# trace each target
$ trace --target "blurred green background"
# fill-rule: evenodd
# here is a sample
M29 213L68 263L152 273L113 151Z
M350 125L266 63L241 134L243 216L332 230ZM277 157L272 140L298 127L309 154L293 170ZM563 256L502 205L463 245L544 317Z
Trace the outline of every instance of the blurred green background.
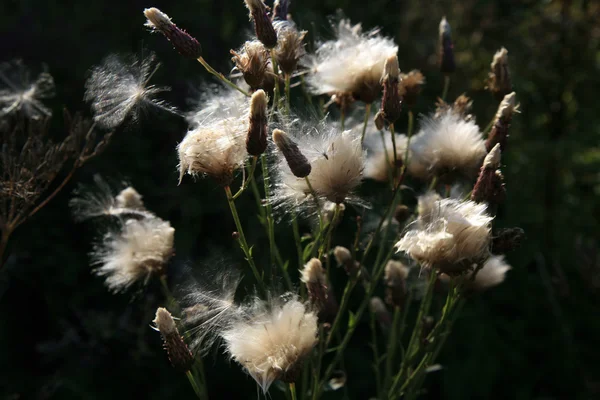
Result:
M508 195L495 226L524 228L528 238L519 250L507 256L513 267L503 285L471 299L439 359L444 369L429 375L423 399L600 399L600 223L600 102L600 4L596 1L404 1L308 0L292 2L291 13L299 26L309 31L308 44L329 31L326 17L341 8L347 17L368 29L377 26L398 43L400 67L404 70L419 68L428 79L416 112L429 113L443 86L435 58L438 22L445 14L452 26L458 68L451 82L450 99L464 92L473 98L478 123L483 128L495 113L497 103L484 87L492 56L502 45L508 49L513 82L522 113L513 122L508 152L503 157ZM97 172L111 180L127 179L143 194L147 207L176 227L176 255L171 272L173 283L189 266L200 272L208 254L229 254L226 262L241 263L242 257L230 235L234 229L222 191L210 180L177 184L175 147L187 130L184 122L174 116L149 114L139 124L118 134L103 154L84 166L60 196L16 232L9 246L10 257L0 276L0 399L193 398L193 393L184 377L171 368L161 347L160 336L149 328L156 307L164 302L158 285L120 295L110 295L99 278L91 276L87 254L97 233L92 224L74 224L67 204L77 183L90 183ZM20 58L37 71L45 64L57 83L53 129L59 133L62 125L60 107L90 113L82 101L87 70L111 53L155 51L162 65L153 82L174 88L163 97L182 109L211 78L198 64L181 58L163 38L146 32L142 10L155 5L202 42L205 59L222 72L230 71L229 49L238 47L252 32L242 0L193 0L177 2L3 0L0 9L0 62ZM211 398L256 398L257 385L236 366L215 352L205 359ZM346 355L350 399L366 399L373 395L368 327L359 328ZM265 236L256 219L250 196L241 201L249 239L264 246ZM290 236L288 225L277 227L282 239ZM344 391L332 393L330 398L343 398ZM276 388L272 389L273 398L282 397Z

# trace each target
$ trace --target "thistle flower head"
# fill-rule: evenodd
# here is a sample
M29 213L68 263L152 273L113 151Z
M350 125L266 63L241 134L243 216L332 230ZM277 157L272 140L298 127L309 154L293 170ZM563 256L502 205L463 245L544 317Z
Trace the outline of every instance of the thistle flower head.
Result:
M421 91L421 87L425 82L425 78L423 74L418 70L412 70L407 74L401 74L400 76L399 93L402 98L403 104L410 109L414 108L417 102L418 97Z
M116 55L111 55L106 58L102 65L94 67L89 78L86 83L86 90L84 100L91 102L91 107L94 114L94 120L97 125L106 129L113 129L120 125L128 118L137 119L141 111L151 108L158 108L170 112L175 112L173 108L168 106L162 101L153 98L159 93L170 89L147 84L159 66L155 62L155 58L152 53L149 57L141 60L131 55L127 60Z
M277 33L278 41L275 51L275 57L278 65L284 74L290 75L295 71L299 61L306 53L303 41L307 33L306 31L298 31L294 23L286 20L284 21L275 21L274 26Z
M180 182L185 173L194 176L209 176L221 184L227 185L232 181L234 172L242 166L247 156L245 141L249 126L249 104L246 97L234 91L230 90L224 93L217 93L203 103L199 111L191 115L192 128L178 146Z
M384 65L387 59L396 55L398 49L392 39L381 36L377 29L363 34L361 24L351 25L349 20L341 19L335 29L336 39L321 43L315 53L307 57L307 62L310 72L307 78L307 82L312 93L317 95L338 93L345 94L350 94L355 98L366 103L372 103L382 90L380 81L384 70Z
M222 336L225 343L225 348L233 360L243 366L246 371L261 387L266 392L272 383L278 379L288 382L294 382L305 357L309 355L317 341L318 324L316 314L308 310L304 304L297 300L294 295L289 294L283 298L276 298L267 303L261 300L256 300L254 304L246 310L244 318L232 324L230 328L223 331Z
M233 55L232 60L235 64L235 69L239 70L243 75L245 81L250 86L251 90L263 89L269 91L271 83L274 82L271 75L273 74L270 57L268 51L260 41L255 40L245 42L241 49L237 51L232 50L229 52Z
M479 291L487 289L500 284L505 280L505 275L512 267L508 264L507 264L503 255L499 255L497 256L490 256L485 262L482 268L477 271L473 281L470 280L470 274L467 278L469 288Z
M411 161L408 167L411 174L421 178L436 176L449 179L457 175L463 175L469 177L475 174L486 152L485 143L477 125L472 121L466 121L450 110L446 110L439 118L429 118L424 120L421 131L412 139L410 146L411 154Z
M309 127L297 126L289 126L289 130L294 132L293 139L296 143L299 150L307 160L311 167L305 179L295 174L282 156L275 169L274 200L276 204L294 207L305 206L311 207L315 204L312 195L316 195L320 202L327 200L337 204L345 202L361 202L353 193L354 189L361 183L364 166L364 154L360 141L360 136L351 131L339 132L338 128L323 121L318 124ZM276 145L278 141L274 134L274 138Z
M445 16L441 20L439 26L439 61L441 72L447 74L454 72L456 68L456 63L455 65L453 46L451 34L451 28Z
M491 72L489 73L488 88L496 98L501 99L512 91L512 86L508 62L508 52L506 48L503 47L495 53L491 66Z
M125 221L121 229L109 232L95 248L91 254L93 264L98 266L94 271L97 275L106 276L106 284L111 291L118 292L124 291L137 282L141 281L145 284L152 275L163 274L167 263L173 253L174 230L169 223L158 218L148 218L139 220L132 219Z
M54 81L51 75L45 72L41 73L33 83L30 79L30 73L20 60L0 64L0 117L20 112L27 118L36 119L42 117L47 117L52 115L51 110L44 105L41 100L53 97L55 88Z
M201 57L202 51L200 43L193 37L183 30L177 27L166 14L156 8L149 8L144 10L144 14L147 19L145 25L153 30L161 33L171 42L173 46L179 53L185 57L195 59Z
M426 268L435 268L450 275L460 273L472 267L472 264L486 258L489 253L490 235L490 223L493 218L486 213L486 206L469 201L460 201L452 199L443 199L435 202L427 218L427 222L417 223L415 228L408 231L396 245L398 251L402 251Z
M267 8L262 0L243 0L250 13L250 19L254 21L256 37L269 49L274 48L277 44L277 35L275 31L271 20L267 14Z
M158 307L154 321L156 331L159 331L163 339L165 349L167 352L172 365L177 368L187 372L192 366L194 361L194 357L183 339L180 335L174 320L171 314L164 308Z

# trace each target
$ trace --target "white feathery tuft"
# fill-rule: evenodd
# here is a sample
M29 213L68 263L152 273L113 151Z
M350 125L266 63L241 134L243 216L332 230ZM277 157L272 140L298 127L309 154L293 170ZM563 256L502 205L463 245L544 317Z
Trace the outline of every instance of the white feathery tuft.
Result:
M44 105L41 100L53 97L55 93L55 86L53 78L50 74L44 72L39 75L35 81L31 81L29 71L20 60L0 64L0 116L10 115L20 111L28 118L37 119L43 117L48 117L52 115L51 110Z
M364 173L365 177L382 182L388 181L390 174L393 169L400 170L406 153L406 149L408 142L407 136L403 134L395 134L396 152L397 165L394 165L394 148L391 135L370 134L366 133L364 144L367 150L367 156Z
M476 290L484 290L501 284L505 279L506 274L512 267L508 264L507 264L503 255L493 255L488 258L481 269L476 273L475 278L471 283L469 278L469 286Z

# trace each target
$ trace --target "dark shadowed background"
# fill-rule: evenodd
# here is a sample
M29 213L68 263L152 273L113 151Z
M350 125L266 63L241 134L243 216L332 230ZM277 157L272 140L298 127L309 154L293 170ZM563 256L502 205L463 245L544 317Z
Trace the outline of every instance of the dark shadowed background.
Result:
M457 322L440 360L445 368L428 376L426 399L600 399L600 240L600 105L600 4L595 1L409 1L305 0L293 2L291 11L298 26L309 31L308 43L329 31L326 17L341 8L347 17L368 29L379 25L385 35L396 37L401 70L420 69L428 79L416 112L429 113L443 85L435 59L439 18L445 15L452 26L458 69L450 85L450 99L464 92L472 97L479 126L486 126L498 104L484 88L492 56L503 45L509 50L510 67L522 114L514 117L508 151L502 157L509 196L496 221L498 227L522 226L528 236L521 248L507 257L513 268L504 284L472 299ZM228 259L241 263L243 257L230 237L234 228L222 191L212 182L186 180L178 187L175 146L187 131L185 121L171 115L149 114L134 126L117 134L106 152L83 167L63 192L15 233L9 245L10 258L0 277L0 399L193 398L193 393L184 376L171 368L161 347L160 336L149 327L157 306L165 303L157 283L137 292L111 296L100 279L90 274L88 253L97 234L92 224L75 224L67 203L78 183L90 184L97 173L113 180L126 179L144 196L147 207L175 226L177 255L171 267L174 281L186 265L201 271L209 254L228 254ZM45 65L56 81L58 95L50 102L55 112L52 129L59 133L62 126L61 107L90 114L82 100L88 71L110 53L155 51L162 65L153 82L173 87L163 97L181 109L211 78L197 63L181 58L161 36L148 34L141 11L155 5L201 41L205 59L222 72L231 70L229 50L238 47L252 31L242 0L130 1L72 1L2 0L0 7L0 62L20 58L36 72ZM211 398L256 398L256 384L235 364L214 353L205 359ZM366 399L373 395L368 328L358 330L345 356L352 399ZM263 231L257 223L251 197L241 200L247 235L256 243L266 243ZM283 249L292 247L288 225L277 227ZM273 398L283 398L277 388L271 389ZM330 395L342 399L343 390Z

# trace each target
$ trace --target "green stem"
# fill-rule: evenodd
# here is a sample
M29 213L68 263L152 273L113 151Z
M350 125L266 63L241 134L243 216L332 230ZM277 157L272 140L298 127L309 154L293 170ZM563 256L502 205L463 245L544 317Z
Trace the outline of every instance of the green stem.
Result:
M264 284L262 276L259 272L254 262L251 250L247 243L239 217L232 194L229 186L225 186L225 190L227 197L228 203L230 207L231 213L235 223L239 236L238 241L242 250L258 284L263 293L267 295L267 290Z
M377 398L381 398L382 391L382 387L381 374L379 366L380 364L380 360L378 346L376 324L375 325L376 320L375 313L371 311L370 314L370 327L372 339L372 347L374 359L373 369L374 369L376 385L377 394Z
M201 389L199 384L196 380L196 378L192 372L188 370L187 372L186 370L186 375L197 397L202 400L206 400L209 398L203 394L206 392Z
M365 114L364 119L362 132L361 137L361 145L363 144L370 115L371 105L370 103L365 105Z
M310 94L306 89L306 83L305 85L304 75L303 77L301 74L300 79L302 90L305 95L307 101L310 106L311 110L313 105L312 99L312 97Z
M275 263L275 247L274 228L274 224L272 212L272 207L270 197L269 179L267 161L264 152L261 156L261 164L263 177L263 181L265 197L265 203L267 227L267 231L269 242L270 258L271 264L271 268L274 269Z
M344 131L345 129L345 109L343 106L340 110L340 118L341 130Z
M289 74L285 74L285 96L286 114L289 115L291 111L290 104L290 84L291 78Z
M245 190L253 179L254 174L257 162L257 157L253 157L250 169L248 173L248 177L246 179L243 183L241 188L238 191L233 197L234 200L238 198Z
M245 91L226 78L225 77L225 76L217 71L213 68L205 61L203 57L199 57L197 60L208 72L216 77L227 85L236 90L237 90L246 96L250 96L248 92Z
M393 157L392 176L393 178L392 185L396 178L398 161L397 158L397 153L396 140L394 128L394 124L389 124L389 129L391 134L393 151Z
M279 70L275 55L275 51L273 48L271 51L271 59L273 70L275 82L274 87L273 110L277 110L278 108L279 96Z
M444 79L444 85L442 94L441 98L444 102L445 100L449 90L450 82L450 78L449 74L445 74Z
M387 388L392 375L392 371L393 369L396 349L397 341L402 339L398 337L398 326L401 312L399 307L394 307L393 319L390 336L389 337L387 350L386 365L384 387Z
M289 387L291 398L291 400L297 400L296 391L295 383L291 382L293 383L289 383Z

